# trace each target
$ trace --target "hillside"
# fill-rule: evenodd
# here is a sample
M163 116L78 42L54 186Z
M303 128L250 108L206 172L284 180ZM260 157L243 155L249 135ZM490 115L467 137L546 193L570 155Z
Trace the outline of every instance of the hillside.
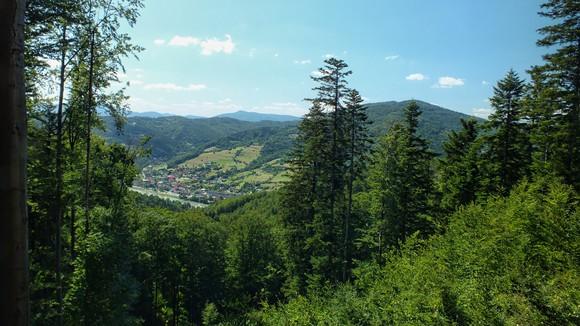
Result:
M239 119L223 117L200 119L193 119L177 116L157 116L156 118L136 117L129 117L123 133L107 132L104 136L110 141L124 143L130 145L137 145L143 136L151 136L149 144L152 150L152 156L139 162L142 167L149 167L142 170L142 179L135 182L135 186L165 193L173 193L183 199L191 199L197 202L210 203L216 200L251 192L277 188L285 179L285 160L293 145L293 140L299 121L243 121ZM421 101L417 101L423 113L420 119L419 133L429 140L432 150L439 153L449 131L460 129L460 119L470 116ZM403 119L404 109L411 101L397 101L366 104L369 119L371 135L376 138L380 137L395 123ZM240 111L232 115L249 113ZM104 120L110 125L112 121Z
M181 155L187 155L198 150L202 150L209 147L211 143L239 132L266 127L277 128L287 127L289 123L268 121L258 122L248 122L230 118L220 118L192 119L179 116L157 117L158 118L138 117L129 117L123 130L120 134L113 128L113 120L109 117L103 117L107 130L103 135L108 141L121 143L136 146L144 135L151 137L149 144L152 150L151 162L165 162L176 158Z
M109 141L135 145L139 143L139 139L143 136L151 136L150 145L152 149L151 162L168 162L172 165L181 163L186 160L193 158L208 147L218 147L224 149L229 149L237 146L254 144L265 146L263 155L268 155L267 160L260 160L263 162L278 158L291 147L291 135L295 133L295 127L299 121L246 121L236 118L220 117L201 119L193 119L177 116L159 116L155 118L145 117L129 117L122 134L118 134L112 127L112 119L104 117L107 126L107 130L104 135ZM449 131L456 130L460 127L460 119L474 117L421 101L417 101L423 113L420 119L419 133L429 140L434 151L439 153ZM373 136L377 137L384 134L395 122L402 120L404 108L410 101L389 101L383 102L366 104L371 125L370 129ZM227 115L232 116L248 113L254 115L254 113L240 111Z
M216 117L224 117L236 119L244 121L254 122L263 121L279 121L279 122L300 120L301 118L296 116L275 114L270 114L253 112L243 111L241 110L236 112L230 113L221 114Z
M472 116L454 111L422 101L415 100L423 112L419 119L419 134L428 139L431 143L431 148L437 153L441 153L442 144L446 140L448 131L457 130L460 128L460 119L465 119L472 118L482 122L483 120ZM371 132L375 137L383 135L395 122L402 121L404 114L404 108L412 101L408 100L399 102L395 101L382 102L365 104L369 119L372 123L370 129Z

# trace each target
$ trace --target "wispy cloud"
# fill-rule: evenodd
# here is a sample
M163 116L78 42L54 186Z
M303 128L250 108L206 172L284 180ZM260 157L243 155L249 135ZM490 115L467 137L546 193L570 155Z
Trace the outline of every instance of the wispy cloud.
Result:
M309 59L305 59L303 60L294 60L294 64L299 64L303 65L307 64L311 64L311 60Z
M465 83L463 79L453 77L445 76L443 77L439 77L437 84L433 85L434 88L452 88L454 87L463 86Z
M489 82L488 82L484 80L480 83L483 85L489 85Z
M421 81L426 79L428 78L424 75L420 73L414 73L405 77L406 80L413 81Z
M235 48L235 44L232 40L232 37L227 33L224 40L220 40L216 38L209 39L205 40L200 43L202 50L201 55L211 55L215 53L220 53L222 52L226 54L231 54Z
M332 54L328 53L330 54L327 54L323 55L323 58L328 59L333 58L337 58L336 55Z
M172 83L153 83L149 84L145 84L143 88L147 90L159 90L182 91L199 91L207 88L208 87L204 84L190 84L186 86L182 86Z
M472 111L472 115L482 118L487 119L489 116L493 111L492 109L480 108L473 108Z
M167 42L163 39L156 39L153 41L155 45L160 46L165 44Z
M198 38L190 36L184 36L176 35L169 41L168 45L171 46L186 47L194 45L197 45L201 42Z
M217 53L231 54L235 50L235 45L230 34L226 34L224 39L210 38L203 40L197 37L176 35L167 42L167 46L180 47L200 46L201 50L201 54L208 56ZM162 45L166 44L165 40L160 39L153 42L157 45ZM250 50L250 56L253 56L255 49Z
M384 58L386 62L387 61L391 61L396 60L401 56L397 55L390 55L388 56L387 56Z

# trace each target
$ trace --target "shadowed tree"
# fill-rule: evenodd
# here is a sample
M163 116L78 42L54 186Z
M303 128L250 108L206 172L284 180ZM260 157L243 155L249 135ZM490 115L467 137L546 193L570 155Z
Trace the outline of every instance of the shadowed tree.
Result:
M0 205L3 211L0 237L0 325L29 325L28 288L28 266L26 188L26 153L27 139L24 73L24 22L25 0L8 0L0 2L0 62L0 99L2 103L0 111Z

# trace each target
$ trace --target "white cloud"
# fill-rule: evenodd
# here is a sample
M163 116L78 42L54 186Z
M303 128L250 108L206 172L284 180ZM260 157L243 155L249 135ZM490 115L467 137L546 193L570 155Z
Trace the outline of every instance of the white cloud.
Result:
M160 90L183 91L197 91L202 90L207 88L208 87L204 84L190 84L186 86L183 86L177 85L173 83L154 83L150 84L146 84L144 85L144 89L149 90Z
M279 53L275 53L274 56L274 57L278 57L279 55Z
M192 45L196 45L200 44L200 40L198 38L190 36L184 36L176 35L169 41L168 45L171 46L187 47Z
M463 79L453 77L445 76L439 78L437 84L433 85L434 88L450 88L459 86L463 86L465 84Z
M141 80L130 80L129 83L129 85L135 85L135 86L139 85L143 85L145 83Z
M324 73L319 70L315 70L311 72L310 76L317 78L324 76Z
M397 59L401 56L397 55L390 55L385 57L385 61L392 61Z
M484 80L480 83L483 85L489 85L489 82L488 82Z
M182 47L197 46L201 47L201 54L206 56L211 55L215 53L220 53L231 54L235 48L235 44L232 40L232 36L226 33L225 39L221 40L216 38L202 40L196 37L190 36L183 36L177 35L172 38L167 44L170 46ZM165 44L165 40L158 39L153 42L157 45L161 45ZM249 53L249 57L253 57L257 49L252 48Z
M472 115L476 116L477 117L487 119L488 117L493 111L492 109L480 108L473 108L472 111Z
M426 79L428 78L424 75L420 73L414 73L405 77L406 80L415 81L421 81Z
M202 55L211 55L215 53L219 53L222 52L226 54L231 54L235 48L235 44L232 40L231 36L228 34L225 35L226 39L224 40L219 40L215 38L205 40L200 43L202 50Z
M300 65L310 64L311 62L311 60L309 59L305 59L303 60L294 60L294 64L302 64Z
M328 59L332 58L336 58L337 57L333 54L325 54L323 57L323 58Z
M256 50L257 49L253 48L249 51L248 56L252 58L253 57L255 56Z

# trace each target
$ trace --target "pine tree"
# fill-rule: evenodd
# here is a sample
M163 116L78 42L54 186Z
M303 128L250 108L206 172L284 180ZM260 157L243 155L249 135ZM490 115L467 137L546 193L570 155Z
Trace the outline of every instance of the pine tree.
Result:
M342 279L344 282L347 278L351 263L351 255L352 239L357 238L352 233L353 218L353 197L355 181L360 180L366 171L371 142L368 127L369 124L366 109L362 104L363 100L358 91L352 89L347 96L345 110L345 122L347 141L347 149L346 158L347 170L345 176L345 180L347 196L347 206L344 214L343 257L343 270Z
M408 236L419 230L423 234L431 232L432 224L427 216L429 212L429 200L432 193L433 179L431 164L434 155L429 149L426 140L417 134L417 130L421 111L417 104L413 100L405 109L405 124L395 124L381 140L375 154L369 177L370 191L372 205L371 210L374 216L374 224L367 234L367 242L378 248L378 253L382 252L385 246L396 246Z
M344 61L334 58L324 60L325 64L312 79L319 84L314 89L317 93L316 98L306 99L312 103L311 110L301 123L295 149L291 157L291 179L285 188L284 205L286 209L285 220L289 230L289 241L291 245L292 269L299 271L292 287L300 293L307 286L315 288L330 282L336 282L342 279L345 249L345 222L348 204L346 187L348 183L349 145L350 138L346 102L346 97L349 91L346 79L351 73Z
M311 109L304 117L299 126L294 148L290 156L290 179L283 189L282 205L284 209L283 218L287 231L289 250L289 270L291 275L289 288L295 293L302 293L306 287L306 275L313 273L310 261L314 248L310 242L314 232L314 222L317 216L323 213L325 206L324 197L329 190L327 177L322 173L329 161L330 152L327 145L331 138L328 120L328 116L324 113L318 102L313 102Z
M451 212L459 206L467 204L474 201L480 188L481 173L478 165L479 161L478 148L475 143L478 135L477 121L471 119L467 120L461 119L462 129L459 131L451 131L448 136L448 140L443 145L443 149L445 153L445 157L440 160L439 188L441 195L441 206L444 211Z
M347 136L345 120L345 107L344 100L349 91L346 79L352 72L347 70L348 66L343 60L332 57L324 60L325 66L319 69L319 75L311 78L320 85L314 88L317 93L317 98L309 100L318 102L324 110L328 113L330 120L330 129L332 137L329 145L331 149L328 174L330 179L330 191L329 195L330 205L330 217L333 221L339 213L343 211L344 207L344 183L343 176L346 171Z
M548 164L549 168L578 190L580 186L580 6L577 1L563 0L550 0L543 4L540 15L553 20L554 24L540 28L538 32L544 36L536 44L544 47L555 48L554 52L544 55L545 65L533 67L531 71L535 81L544 91L536 99L535 115L541 115L547 118L550 122L541 123L539 131L532 133L536 135L535 141L544 145L536 149L539 153L539 158ZM553 130L548 130L548 125L553 126Z
M531 150L527 130L527 125L523 120L523 111L522 104L526 89L524 81L511 69L504 78L498 82L494 89L494 95L490 100L494 111L489 117L487 124L492 133L488 139L490 146L490 158L494 164L494 177L497 181L497 186L502 193L507 194L520 179L528 175Z

